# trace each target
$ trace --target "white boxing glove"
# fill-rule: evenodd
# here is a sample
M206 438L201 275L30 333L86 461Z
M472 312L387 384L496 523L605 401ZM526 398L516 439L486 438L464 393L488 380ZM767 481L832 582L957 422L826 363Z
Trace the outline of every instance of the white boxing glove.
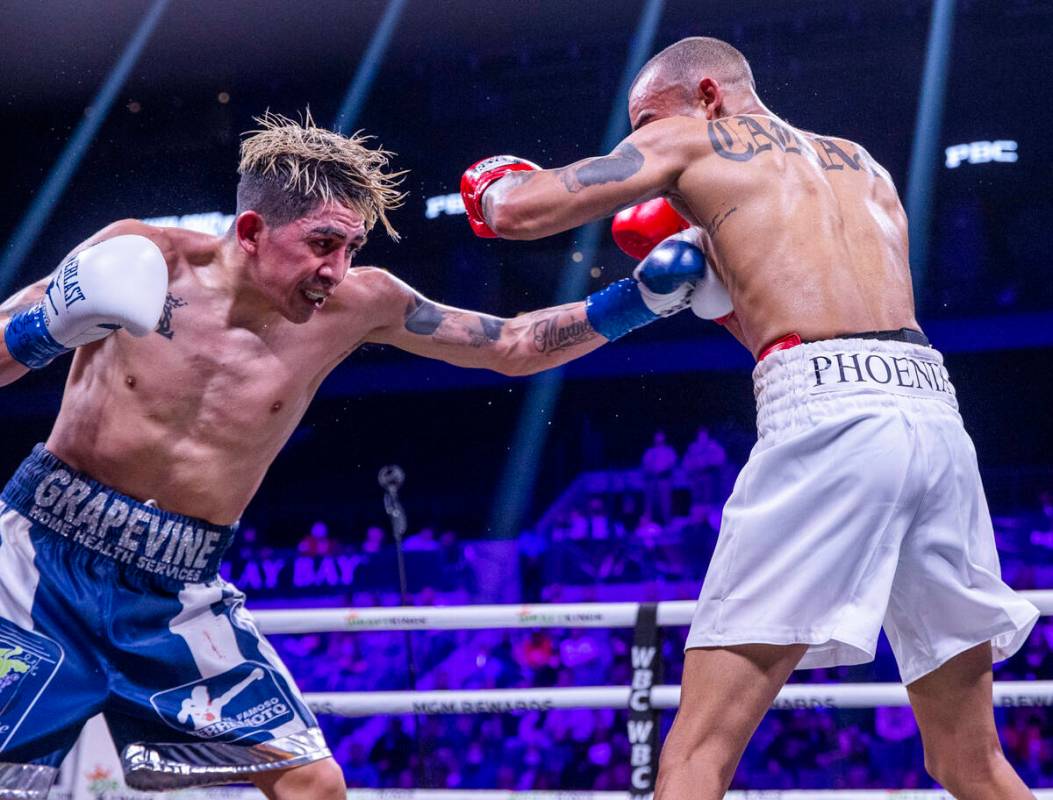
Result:
M704 254L692 230L688 229L667 237L652 249L633 271L632 275L640 283L639 290L646 306L658 316L669 316L687 307L698 282L709 272Z
M715 270L705 262L699 228L690 227L666 238L659 247L676 241L695 248L703 262L703 268L690 280L690 293L684 297L684 301L689 305L696 316L722 324L733 314L734 310L729 293Z
M691 296L690 305L693 313L700 318L716 321L720 325L735 312L729 293L719 277L712 268L706 270L703 276L695 281L694 290Z
M79 346L102 339L122 327L134 336L145 336L156 327L163 311L168 285L168 268L162 252L150 239L137 235L120 235L88 247L67 259L55 274L41 302L11 318L5 330L5 343L11 356L29 368L41 368L59 355Z

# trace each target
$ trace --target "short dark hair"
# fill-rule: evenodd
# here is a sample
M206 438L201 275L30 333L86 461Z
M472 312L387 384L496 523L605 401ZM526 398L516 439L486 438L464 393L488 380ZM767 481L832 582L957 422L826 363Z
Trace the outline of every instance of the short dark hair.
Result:
M726 84L746 83L751 90L756 88L751 68L745 56L737 49L723 40L710 37L688 37L667 47L650 59L637 74L633 87L645 73L657 68L673 82L689 87L695 84L704 77L713 77Z
M237 214L250 209L260 214L269 226L283 226L310 213L320 202L319 198L296 191L287 186L285 179L276 175L251 173L241 175L237 188Z
M362 215L368 231L379 220L393 239L399 237L387 218L387 212L401 205L405 195L397 189L404 172L385 172L392 154L382 149L374 149L364 146L369 138L358 133L349 137L316 126L308 111L302 123L268 112L255 120L262 126L242 141L237 194L237 213L254 209L269 225L284 225L309 213L320 203L337 202Z

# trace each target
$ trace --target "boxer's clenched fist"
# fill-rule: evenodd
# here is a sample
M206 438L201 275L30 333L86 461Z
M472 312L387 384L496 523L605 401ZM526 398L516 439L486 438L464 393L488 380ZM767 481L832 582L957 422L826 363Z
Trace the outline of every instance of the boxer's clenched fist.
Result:
M484 159L472 165L462 176L460 188L469 223L474 233L481 238L496 238L497 234L491 228L485 218L483 206L483 195L492 184L510 172L519 171L535 171L541 169L537 164L514 156L502 155Z
M688 224L672 207L665 198L659 197L623 210L616 214L612 222L612 235L616 244L627 254L636 259L643 259L660 243L670 236L688 228Z
M609 340L616 339L632 330L660 318L672 315L686 308L690 304L696 281L708 271L703 251L684 233L665 238L634 270L632 278L620 280L589 296L586 301L586 310L590 323L595 330Z

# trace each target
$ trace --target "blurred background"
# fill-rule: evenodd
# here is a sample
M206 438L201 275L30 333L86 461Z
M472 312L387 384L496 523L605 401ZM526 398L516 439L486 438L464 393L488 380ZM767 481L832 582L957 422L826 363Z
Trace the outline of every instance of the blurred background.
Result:
M553 167L599 153L608 131L627 132L624 89L632 63L687 35L713 35L733 43L751 60L761 98L794 126L856 140L890 171L909 209L919 320L946 359L984 474L1009 582L1018 588L1053 587L1053 279L1053 160L1050 155L1053 3L1036 0L863 0L819 1L555 0L254 0L114 0L93 4L5 2L4 42L0 52L0 132L6 153L0 212L0 285L5 295L52 270L75 244L113 220L130 216L213 229L233 210L239 137L265 109L295 117L309 108L318 124L368 131L409 171L407 204L392 217L404 240L394 245L376 231L358 263L384 266L435 300L505 316L552 304L568 284L585 293L628 274L633 265L603 232L574 231L533 244L473 238L453 195L464 167L484 156L508 151ZM373 345L360 349L332 374L244 517L227 569L255 606L396 604L398 578L375 473L385 463L403 466L412 601L423 604L695 597L712 549L722 504L754 440L751 359L719 327L683 315L628 337L546 378L516 379L453 368ZM625 789L628 781L624 720L612 712L551 712L519 717L325 722L334 749L355 786L408 786L424 773L432 786ZM913 724L888 711L784 712L767 719L736 780L738 788L929 786ZM628 680L624 634L547 631L533 634L418 634L423 684L436 688L617 683ZM305 690L405 688L403 636L381 634L276 638ZM47 438L69 360L0 390L0 471L9 475L34 442ZM1033 786L1053 785L1053 732L1047 711L999 711L1009 756ZM1027 648L998 677L1051 677L1053 629L1041 622ZM885 652L874 666L800 675L800 680L898 679ZM678 678L678 631L667 641L671 683ZM264 559L285 560L274 581L262 569Z

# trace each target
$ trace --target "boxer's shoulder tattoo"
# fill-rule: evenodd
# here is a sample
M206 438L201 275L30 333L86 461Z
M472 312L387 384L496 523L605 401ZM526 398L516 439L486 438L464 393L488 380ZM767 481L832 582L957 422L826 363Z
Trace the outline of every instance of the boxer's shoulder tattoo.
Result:
M432 337L435 341L447 344L464 344L474 348L478 348L495 343L500 339L505 321L488 315L449 309L443 310L435 304L419 296L416 296L406 305L404 327L412 333Z
M587 319L573 319L561 322L558 311L535 322L532 327L532 337L535 348L539 353L551 353L561 351L589 341L595 338L597 334Z
M810 159L823 169L829 171L840 171L846 169L853 171L863 171L877 175L876 165L863 148L827 137L809 135L808 139L815 143L818 149L812 147L801 133L778 120L770 119L759 119L747 116L734 116L708 122L708 136L715 153L725 159L737 162L747 162L766 152L777 151Z
M558 170L561 182L569 193L576 193L587 187L626 180L640 171L644 163L644 156L632 143L622 142L607 156L586 159Z
M160 320L155 330L159 334L167 339L172 340L174 336L174 331L172 327L172 319L174 310L188 305L188 301L167 292Z

